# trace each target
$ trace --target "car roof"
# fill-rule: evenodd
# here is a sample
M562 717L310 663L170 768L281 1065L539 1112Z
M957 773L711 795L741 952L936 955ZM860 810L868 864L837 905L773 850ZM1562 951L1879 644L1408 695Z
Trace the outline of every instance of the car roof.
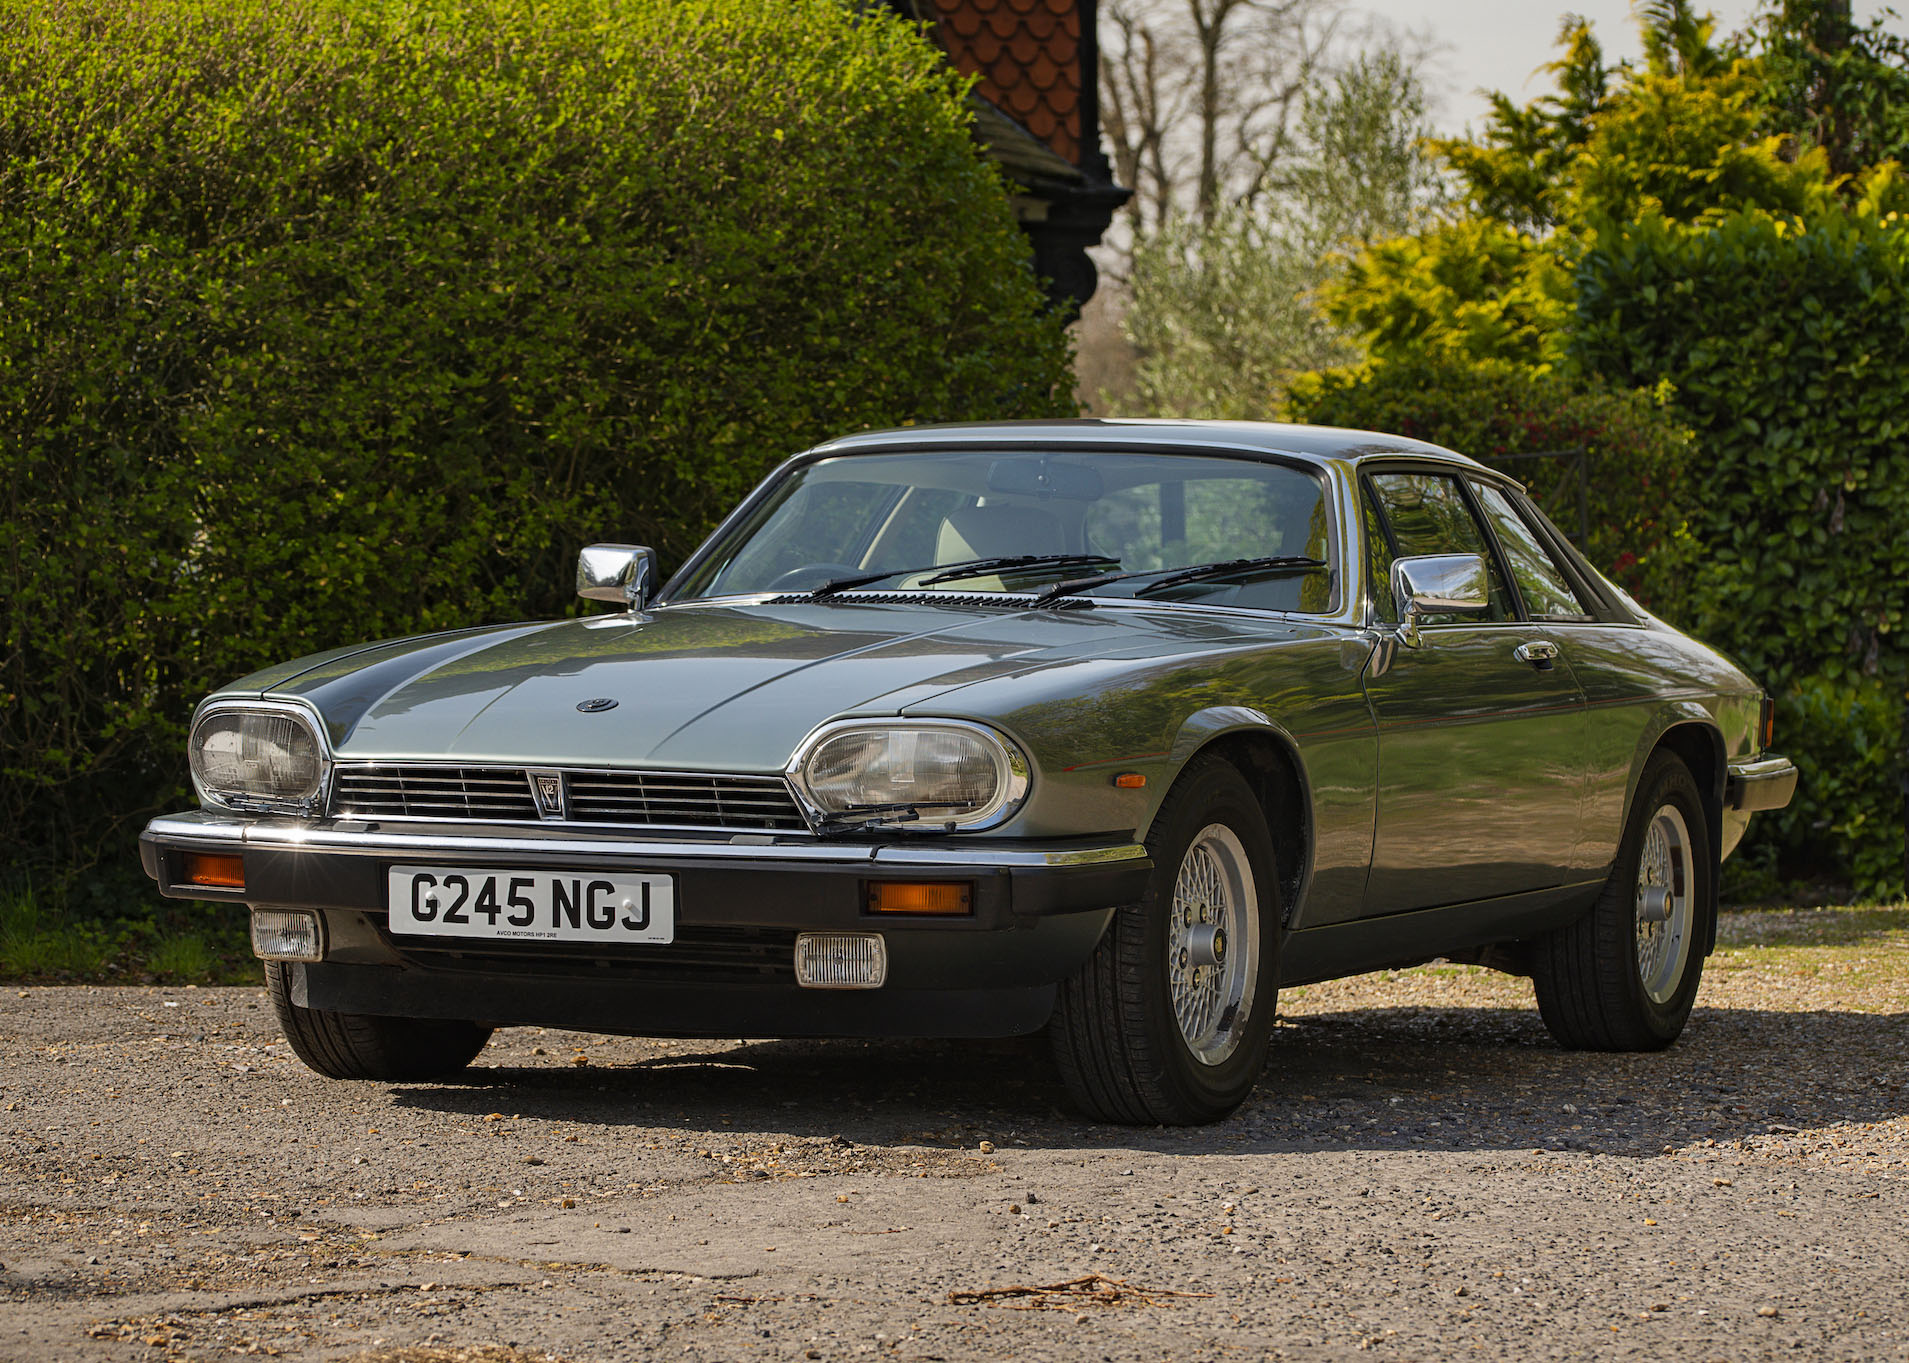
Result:
M1249 451L1300 458L1310 462L1357 461L1378 456L1421 455L1489 471L1473 459L1440 446L1402 436L1351 429L1283 423L1133 418L1085 418L920 425L854 433L820 444L800 457L970 444L979 441L1027 446L1081 445L1101 448L1127 446L1158 452L1202 453L1210 450Z

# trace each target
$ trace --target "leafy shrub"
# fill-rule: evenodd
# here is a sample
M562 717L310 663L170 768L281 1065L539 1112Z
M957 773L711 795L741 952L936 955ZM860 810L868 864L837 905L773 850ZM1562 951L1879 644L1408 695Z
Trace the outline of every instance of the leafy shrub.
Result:
M0 853L63 864L129 856L132 830L182 789L181 729L197 694L263 663L361 639L565 609L575 548L591 540L644 541L680 557L773 461L826 435L871 424L1063 412L1067 343L1041 301L999 177L974 152L959 81L908 25L829 0L503 0L484 6L370 0L23 0L0 9L0 509L6 627L0 655Z
M1860 896L1900 898L1903 884L1904 799L1900 777L1904 738L1902 697L1876 679L1854 684L1806 677L1779 699L1778 746L1794 756L1800 769L1798 795L1789 808L1776 815L1761 815L1752 825L1758 842L1775 848L1779 868L1806 875L1824 869L1824 847L1837 849L1840 869Z
M1909 662L1900 643L1909 606L1909 295L1909 224L1871 206L1803 222L1740 214L1695 231L1650 220L1605 232L1582 266L1576 353L1581 363L1619 384L1673 386L1678 410L1694 425L1703 457L1702 496L1691 505L1691 531L1704 550L1693 566L1690 596L1696 631L1738 656L1771 692L1797 706L1805 722L1791 729L1779 720L1779 745L1799 761L1808 779L1790 818L1758 821L1751 836L1787 838L1793 858L1809 843L1818 865L1840 866L1871 890L1901 886L1901 798L1878 764L1900 760L1900 729Z
M1302 375L1289 394L1287 414L1295 420L1393 432L1447 446L1524 480L1562 531L1576 538L1579 521L1575 481L1559 482L1559 470L1545 461L1507 459L1507 455L1584 449L1588 459L1588 542L1579 546L1600 568L1655 612L1675 619L1685 611L1682 587L1691 543L1684 532L1685 504L1693 494L1689 432L1652 397L1489 362L1401 361Z

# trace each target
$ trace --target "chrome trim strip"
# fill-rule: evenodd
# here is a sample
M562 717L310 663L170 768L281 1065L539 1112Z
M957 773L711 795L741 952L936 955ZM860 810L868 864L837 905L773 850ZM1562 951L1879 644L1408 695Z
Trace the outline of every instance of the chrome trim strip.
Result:
M1066 867L1115 863L1145 859L1148 855L1146 848L1137 842L1095 847L1023 851L1014 849L970 848L947 846L884 844L877 849L875 860L881 866L1031 866Z
M217 845L386 857L415 855L508 856L524 854L761 861L796 860L861 865L964 868L1073 867L1138 860L1148 856L1144 846L1134 843L1058 848L989 848L910 844L828 843L807 839L785 842L764 840L764 834L741 834L747 841L711 841L584 838L532 829L509 835L476 835L466 832L381 831L375 821L338 820L319 826L303 822L247 820L221 814L189 813L155 817L145 831L155 840L200 846Z

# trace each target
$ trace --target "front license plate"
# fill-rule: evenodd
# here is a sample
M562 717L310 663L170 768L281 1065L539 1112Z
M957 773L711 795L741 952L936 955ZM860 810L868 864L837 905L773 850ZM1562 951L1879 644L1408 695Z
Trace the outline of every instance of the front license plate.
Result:
M480 869L433 866L392 866L387 873L389 930L400 935L571 942L665 944L674 940L674 886L670 876Z

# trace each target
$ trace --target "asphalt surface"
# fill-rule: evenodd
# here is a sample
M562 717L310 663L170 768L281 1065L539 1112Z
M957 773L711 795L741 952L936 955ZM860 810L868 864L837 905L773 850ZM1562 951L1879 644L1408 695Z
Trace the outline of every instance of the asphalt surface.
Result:
M323 1081L289 1057L260 989L6 988L0 1016L0 1359L449 1358L586 1360L887 1357L911 1359L1405 1358L1909 1359L1909 1008L1892 982L1859 984L1719 961L1684 1043L1657 1056L1569 1055L1553 1047L1521 981L1453 967L1339 983L1285 996L1273 1065L1257 1096L1227 1123L1191 1131L1091 1127L1059 1110L1055 1077L1038 1044L664 1043L522 1029L499 1034L463 1083L391 1086Z

